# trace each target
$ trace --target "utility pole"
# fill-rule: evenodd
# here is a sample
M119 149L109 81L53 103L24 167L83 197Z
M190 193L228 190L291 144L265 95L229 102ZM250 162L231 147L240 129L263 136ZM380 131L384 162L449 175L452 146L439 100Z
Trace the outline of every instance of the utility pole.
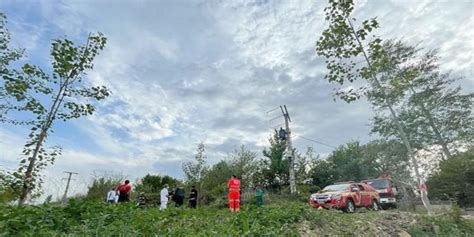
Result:
M63 196L63 202L64 204L67 200L67 195L71 179L71 178L73 174L77 174L79 173L65 171L64 173L67 173L68 175L66 188ZM65 179L67 178L62 178Z
M289 161L289 171L290 193L295 194L296 192L296 183L294 167L294 162L295 156L293 146L292 148L291 131L289 125L291 121L286 105L282 106L284 107L280 106L280 108L285 119L286 131L286 137L287 157Z

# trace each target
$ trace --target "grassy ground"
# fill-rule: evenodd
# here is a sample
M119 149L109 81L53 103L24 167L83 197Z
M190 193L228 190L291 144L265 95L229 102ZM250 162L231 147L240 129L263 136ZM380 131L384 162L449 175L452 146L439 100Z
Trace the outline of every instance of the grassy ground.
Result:
M0 216L0 236L38 236L77 235L116 236L120 235L129 236L244 236L310 236L341 235L388 236L408 234L416 236L468 236L474 234L474 222L457 218L453 213L429 217L422 215L396 211L384 212L373 212L362 209L356 214L346 214L333 210L318 210L311 208L305 203L292 202L272 204L259 208L248 204L238 213L231 213L227 209L209 208L201 208L194 210L173 207L161 212L156 207L138 208L132 205L108 205L94 201L79 201L71 200L67 206L52 205L17 207L3 207Z

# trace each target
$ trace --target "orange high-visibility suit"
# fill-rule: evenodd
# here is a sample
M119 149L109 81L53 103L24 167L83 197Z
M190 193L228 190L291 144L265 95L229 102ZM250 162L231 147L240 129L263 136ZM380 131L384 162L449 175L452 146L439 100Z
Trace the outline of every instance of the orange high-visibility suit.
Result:
M240 181L236 178L232 178L228 180L229 198L229 209L232 211L240 211Z

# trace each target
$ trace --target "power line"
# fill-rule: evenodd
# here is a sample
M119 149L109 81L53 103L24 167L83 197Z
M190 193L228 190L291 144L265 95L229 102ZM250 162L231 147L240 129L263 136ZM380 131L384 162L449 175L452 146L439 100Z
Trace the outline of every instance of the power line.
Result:
M294 136L296 136L303 139L314 142L315 143L326 146L337 149L337 147L333 145L328 144L312 139L297 135Z
M280 108L279 106L276 107L268 111L266 111L267 114Z
M274 117L268 120L268 122L272 121L279 118L283 117L285 115L281 115Z

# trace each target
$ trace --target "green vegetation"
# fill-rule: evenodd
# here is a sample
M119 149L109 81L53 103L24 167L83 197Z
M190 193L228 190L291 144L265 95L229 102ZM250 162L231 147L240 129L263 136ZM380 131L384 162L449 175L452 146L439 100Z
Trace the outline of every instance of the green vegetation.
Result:
M371 142L363 145L358 142L350 142L345 145L341 146L336 149L324 160L314 160L310 172L310 182L314 185L322 188L337 181L358 181L372 177L377 177L383 174L388 175L402 181L409 181L410 177L407 169L408 163L408 158L406 155L406 150L403 145L395 140L385 141L387 140L375 140Z
M161 213L157 207L137 208L131 203L122 205L109 205L95 201L71 199L67 206L47 205L37 206L5 207L0 215L0 236L20 235L93 235L105 236L123 234L127 236L150 236L154 235L177 236L220 236L225 235L240 236L244 235L255 236L263 235L268 236L299 236L323 234L328 235L371 235L376 236L397 234L405 231L416 236L431 236L435 234L446 235L465 235L474 231L474 223L457 218L452 215L444 215L434 218L399 212L372 212L361 208L361 212L350 215L333 210L319 210L311 208L305 203L292 202L287 200L283 203L276 202L260 208L253 205L245 205L240 213L233 213L226 209L212 208L189 209L171 207Z
M105 99L110 95L110 91L104 86L90 86L86 74L94 65L93 61L104 48L107 40L102 33L89 34L85 44L78 45L67 39L57 39L52 41L50 54L52 62L50 69L42 69L38 66L27 63L23 65L13 63L23 56L23 50L9 49L10 35L6 25L6 17L0 13L0 97L2 101L0 108L0 122L6 122L14 124L27 124L31 129L23 148L21 160L17 171L11 174L14 183L22 182L18 194L20 204L24 203L30 194L38 191L42 183L40 171L48 165L53 164L56 158L61 155L61 146L47 147L47 138L53 132L54 124L58 121L66 121L94 114L96 102ZM25 121L17 119L20 117L27 118Z
M120 182L121 182L123 178L117 177L113 178L109 177L101 177L93 180L91 185L88 188L87 195L86 193L87 198L94 199L103 200L105 197L106 193L112 189L115 189Z
M455 200L460 206L473 207L474 205L474 148L471 149L463 153L456 155L451 158L441 162L440 165L440 170L428 179L429 193L430 198L433 198L443 200Z

